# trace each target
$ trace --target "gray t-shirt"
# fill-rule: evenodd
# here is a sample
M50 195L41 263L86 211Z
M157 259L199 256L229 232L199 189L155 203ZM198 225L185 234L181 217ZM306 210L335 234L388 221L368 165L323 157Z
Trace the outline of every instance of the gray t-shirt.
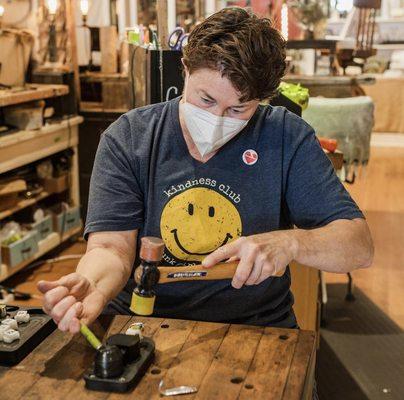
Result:
M92 174L85 237L91 232L108 231L139 230L139 236L157 236L163 238L166 248L162 263L166 265L190 265L200 261L208 254L222 245L239 237L296 227L308 229L323 226L336 219L363 218L363 215L336 176L330 162L317 141L313 129L300 118L280 107L260 106L244 130L224 146L206 163L199 162L190 155L179 122L179 98L170 101L133 110L122 116L104 132L99 145ZM154 315L175 318L289 327L297 326L292 309L293 297L290 291L290 274L288 269L282 277L270 278L258 285L233 289L230 280L181 282L158 285ZM132 277L122 293L110 304L110 308L120 313L128 312L131 295L134 285Z

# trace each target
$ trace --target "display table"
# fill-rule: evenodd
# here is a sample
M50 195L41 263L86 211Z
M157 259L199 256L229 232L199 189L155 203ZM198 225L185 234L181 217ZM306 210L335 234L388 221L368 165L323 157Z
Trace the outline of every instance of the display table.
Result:
M334 98L343 98L364 95L364 87L375 83L375 79L371 76L366 75L354 76L321 76L297 75L287 74L282 80L288 83L300 84L309 90L310 97L315 97L320 96Z
M375 106L375 119L374 132L383 132L404 133L404 77L398 78L390 78L379 75L374 75L376 81L374 85L363 87L365 93L373 99Z
M106 336L126 330L131 322L140 321L145 323L144 335L154 339L156 347L155 360L133 392L121 395L89 391L84 388L83 373L89 368L94 357L94 351L81 336L72 336L57 330L51 335L19 364L10 368L0 367L1 400L29 398L55 399L104 399L127 398L145 400L161 398L158 391L159 382L164 379L164 388L183 385L189 385L198 387L198 392L183 398L214 400L233 399L283 399L287 400L311 399L314 379L315 353L315 333L308 331L291 330L178 320L117 316L109 326ZM94 327L95 332L101 337L100 327Z

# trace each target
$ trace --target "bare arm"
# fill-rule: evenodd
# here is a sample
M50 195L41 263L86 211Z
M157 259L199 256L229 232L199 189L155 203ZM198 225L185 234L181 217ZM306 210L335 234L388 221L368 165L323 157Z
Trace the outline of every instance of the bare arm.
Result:
M373 243L368 226L365 220L359 218L352 220L336 220L321 228L310 230L305 230L297 229L293 231L293 235L296 241L296 249L294 258L297 262L325 271L337 273L346 273L358 268L365 268L371 265L373 258L374 250Z
M220 248L205 258L203 263L206 267L210 267L225 259L232 258L239 259L240 261L232 283L235 288L239 288L245 284L250 285L258 284L269 277L274 276L285 269L290 262L294 260L305 265L329 272L342 273L351 271L357 268L369 267L373 259L373 244L367 224L365 220L359 218L352 220L336 220L323 227L310 230L297 229L269 232L240 238Z

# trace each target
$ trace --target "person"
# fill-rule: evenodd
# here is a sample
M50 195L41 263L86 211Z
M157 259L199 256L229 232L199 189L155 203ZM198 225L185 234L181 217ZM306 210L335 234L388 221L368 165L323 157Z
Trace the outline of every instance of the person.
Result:
M242 8L226 8L212 15L193 29L183 53L185 83L183 95L179 98L129 111L112 124L102 135L97 152L91 179L88 212L84 235L88 242L86 252L74 272L55 281L38 282L39 290L44 294L43 307L62 331L79 332L80 321L89 324L101 313L127 314L134 285L132 273L138 262L139 239L144 236L159 236L165 241L164 265L190 265L201 262L206 269L227 259L240 261L234 276L229 280L180 282L158 285L154 315L174 318L296 328L297 324L292 308L293 296L290 290L289 262L294 261L324 271L343 273L372 265L373 244L364 216L336 176L311 127L300 118L283 108L259 105L261 101L273 97L285 72L285 41L268 19L260 18Z

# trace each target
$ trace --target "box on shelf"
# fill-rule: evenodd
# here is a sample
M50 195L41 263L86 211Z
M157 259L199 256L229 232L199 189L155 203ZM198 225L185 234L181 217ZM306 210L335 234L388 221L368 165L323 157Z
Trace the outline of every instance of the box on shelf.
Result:
M14 126L21 130L34 130L42 128L43 124L43 112L45 104L43 100L38 101L6 107L4 109L4 119L7 124Z
M14 267L22 262L33 258L38 251L38 247L39 235L37 231L33 230L27 234L21 239L8 245L1 245L2 262L6 264L10 268Z
M56 206L51 208L53 215L53 223L54 231L59 233L62 237L66 233L73 229L78 227L81 225L80 214L80 210L78 206L74 206L64 211L63 208L60 204Z
M52 215L50 214L44 217L41 221L32 223L28 225L30 229L35 230L37 231L39 236L39 240L42 240L49 236L53 231L53 222Z
M60 193L68 189L68 174L65 174L55 178L46 178L41 180L41 184L43 185L45 191L49 193Z

